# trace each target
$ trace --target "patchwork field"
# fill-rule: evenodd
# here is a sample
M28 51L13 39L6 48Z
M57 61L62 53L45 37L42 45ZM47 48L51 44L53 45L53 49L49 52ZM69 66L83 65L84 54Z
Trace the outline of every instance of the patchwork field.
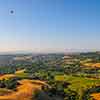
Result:
M40 55L35 57L33 57L34 63L27 65L26 64L24 65L19 64L15 66L0 67L0 100L100 100L100 54L94 53L88 53L84 54L72 54L67 56L69 57L66 57L62 54L59 55L57 54Z

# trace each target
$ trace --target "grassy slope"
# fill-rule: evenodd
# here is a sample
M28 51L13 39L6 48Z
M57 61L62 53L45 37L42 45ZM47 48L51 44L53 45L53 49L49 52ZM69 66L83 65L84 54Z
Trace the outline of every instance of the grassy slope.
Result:
M100 84L100 80L96 79L91 79L83 77L67 76L66 74L65 79L66 81L70 83L71 84L67 87L70 89L77 92L79 94L80 98L80 100L81 100L81 98L84 92L85 91L90 88L97 86L99 86Z
M29 76L29 74L27 73L25 73L25 69L17 71L16 70L15 74L17 77L22 78L28 78Z
M24 79L18 82L22 85L20 85L17 87L17 91L11 91L7 89L3 88L0 88L0 94L1 92L0 100L31 100L32 96L33 95L35 94L32 94L36 92L34 91L41 90L41 86L43 85L47 85L45 82L37 80L32 80ZM7 74L0 77L0 80L4 79L8 79L14 77L19 77L23 78L28 77L28 74L23 72L26 70L20 70L22 71L18 71L14 74Z
M34 94L37 90L41 90L41 86L45 84L46 83L38 80L35 81L35 80L22 79L24 80L19 81L21 85L18 86L16 90L17 91L14 91L11 93L7 95L6 94L2 96L0 96L0 100L31 100L32 96L33 94L34 96L33 92Z
M59 81L63 81L63 80L68 82L69 83L71 84L68 86L69 87L64 90L67 91L69 89L78 93L79 97L79 100L82 100L83 93L88 89L89 89L96 86L100 86L100 80L99 79L95 79L89 78L79 76L65 75L64 76L60 75L62 76L59 75L55 76L55 80Z

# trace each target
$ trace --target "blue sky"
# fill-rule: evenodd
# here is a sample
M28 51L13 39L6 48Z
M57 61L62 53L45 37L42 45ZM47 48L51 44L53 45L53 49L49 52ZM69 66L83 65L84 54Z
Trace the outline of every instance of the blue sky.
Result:
M71 50L100 50L99 44L100 42L100 27L99 29L100 23L100 0L0 0L0 51L15 51L20 50L38 52L57 52ZM14 9L14 14L10 14L10 10Z

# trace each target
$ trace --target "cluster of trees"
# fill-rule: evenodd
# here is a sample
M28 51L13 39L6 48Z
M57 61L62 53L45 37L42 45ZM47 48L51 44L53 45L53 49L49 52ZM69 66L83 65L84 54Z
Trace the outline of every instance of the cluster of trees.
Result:
M19 83L17 82L17 78L10 78L8 79L4 79L0 80L0 88L15 89L16 87Z
M79 98L79 97L78 93L67 88L69 84L69 83L62 81L64 82L52 81L50 83L49 81L50 87L51 85L51 89L49 86L49 88L45 86L42 87L42 89L48 96L52 98L52 100L58 100L59 97L59 100L78 100Z
M0 66L0 74L6 74L15 73L16 69L14 66Z
M64 66L64 74L74 74L80 72L82 69L79 64L71 64L73 65L68 65Z

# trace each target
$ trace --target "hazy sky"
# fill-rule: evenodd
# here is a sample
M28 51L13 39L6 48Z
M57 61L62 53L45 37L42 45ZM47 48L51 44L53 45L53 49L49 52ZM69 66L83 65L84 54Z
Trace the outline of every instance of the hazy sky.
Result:
M100 45L99 47L100 41L100 0L0 0L0 51L11 51L22 50L26 51L43 52L64 51L68 49L92 49L96 50L100 49ZM14 14L9 13L12 10L14 10Z

